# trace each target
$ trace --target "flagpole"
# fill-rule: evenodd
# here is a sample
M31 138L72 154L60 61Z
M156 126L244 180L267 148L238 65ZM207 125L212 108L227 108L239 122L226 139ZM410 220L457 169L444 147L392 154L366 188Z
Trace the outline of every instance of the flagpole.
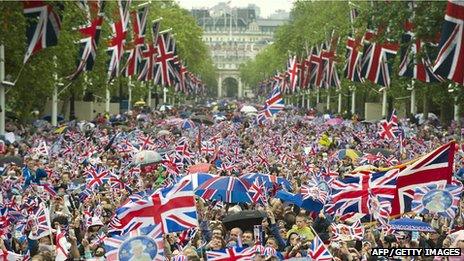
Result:
M108 114L110 110L110 92L109 87L108 85L112 85L113 84L112 82L108 84L106 89L105 105L105 110Z
M57 102L58 93L57 88L58 82L57 67L57 58L55 55L53 58L54 63L54 67L55 71L53 75L54 77L54 88L52 96L52 103L51 122L52 126L56 127L57 125Z
M415 115L417 113L416 100L416 90L414 84L415 83L414 79L412 79L411 84L411 105L410 110L412 115Z
M351 110L351 114L355 114L356 104L356 86L350 86L350 90L352 91Z
M308 95L307 98L307 109L309 110L311 107L310 101L311 97L311 90L308 90L307 95Z
M338 90L338 114L341 114L342 108L342 93L340 87Z
M132 83L131 78L133 77L129 76L128 91L128 104L127 111L130 111L131 109L132 93Z
M151 89L150 82L146 82L146 84L148 91L147 105L151 108L151 100L152 98L151 93Z
M382 93L383 93L382 104L382 117L387 117L387 89L388 88L384 87Z
M327 101L326 107L328 113L330 110L330 97L331 99L330 95L330 91L331 90L327 89L327 99L326 103Z
M1 136L5 135L5 109L6 111L5 104L5 88L4 84L5 74L5 62L4 45L0 43L0 134Z

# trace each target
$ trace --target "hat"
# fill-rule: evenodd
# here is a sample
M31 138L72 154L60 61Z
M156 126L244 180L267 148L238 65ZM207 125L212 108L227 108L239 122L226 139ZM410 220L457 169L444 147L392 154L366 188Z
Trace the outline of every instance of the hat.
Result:
M93 216L91 220L91 225L90 223L89 227L94 226L102 226L104 225L100 219L99 217L95 216Z

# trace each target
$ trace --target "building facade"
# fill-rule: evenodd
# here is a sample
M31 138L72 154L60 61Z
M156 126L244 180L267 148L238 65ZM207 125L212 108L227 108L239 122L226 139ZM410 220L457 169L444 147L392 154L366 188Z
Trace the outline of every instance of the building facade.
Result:
M273 42L273 35L277 27L285 23L288 19L288 13L279 11L267 18L263 18L259 17L259 8L255 6L251 5L245 8L232 8L225 3L221 3L209 9L195 9L191 10L192 15L196 18L197 23L204 29L203 40L210 48L212 57L218 73L218 84L216 94L219 97L234 97L253 96L251 90L241 82L239 71L240 65L250 59L252 59L267 45Z

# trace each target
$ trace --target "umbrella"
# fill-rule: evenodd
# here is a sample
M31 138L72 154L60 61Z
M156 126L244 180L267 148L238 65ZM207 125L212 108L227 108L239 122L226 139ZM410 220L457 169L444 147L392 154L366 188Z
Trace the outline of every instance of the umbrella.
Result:
M185 119L183 122L181 127L183 128L181 129L188 129L195 128L195 124L192 120L188 119Z
M290 182L284 178L266 174L258 173L248 173L240 176L240 178L246 181L250 184L252 184L256 179L261 178L261 179L264 183L264 184L268 189L272 188L274 184L278 185L282 185L285 189L289 190L293 190Z
M393 153L393 152L386 149L380 148L372 148L374 149L369 149L367 152L371 154L376 155L379 153L385 157L388 157L392 155Z
M257 111L257 109L255 107L247 105L243 106L240 110L240 112L247 113L252 113L252 112L256 113Z
M188 168L188 173L201 173L208 172L210 170L211 164L209 163L198 163L200 164L193 165Z
M51 115L47 115L42 118L42 119L46 121L51 122ZM59 122L64 120L64 117L60 115L57 115L57 121Z
M196 115L191 117L191 120L198 123L204 123L202 124L212 125L213 123L213 122L208 116L204 115Z
M431 232L435 232L435 231L429 224L416 219L405 218L401 218L401 219L394 220L390 222L391 228L395 230L408 231L412 231Z
M172 133L170 131L166 130L160 130L157 134L157 136L162 136L169 135Z
M253 231L254 227L254 225L261 225L263 218L267 218L267 216L265 212L257 210L245 210L237 213L231 214L225 217L224 218L222 222L228 230L230 230L236 227L240 227L243 231L250 230L248 231Z
M334 126L337 125L341 125L339 124L343 123L343 119L339 118L333 118L326 121L327 126L328 125Z
M362 154L359 152L355 150L351 149L342 149L336 152L336 157L341 160L341 159L345 159L347 157L353 160L355 160L361 156Z
M297 206L307 210L310 211L319 212L324 206L324 204L319 201L311 199L313 198L304 199L302 195L300 194L296 194L281 190L277 192L275 197L281 199L282 201L297 205Z
M248 193L249 184L247 182L240 179L236 177L228 176L221 176L210 179L197 188L195 194L206 200L218 200L223 202L234 203L251 203L251 199Z
M0 165L3 165L13 163L21 167L23 166L23 158L16 156L2 156L4 157L0 157Z
M217 175L215 175L208 173L196 173L192 174L187 174L187 175L182 177L177 183L185 181L183 180L187 180L191 183L194 190L207 181L212 178L217 177Z
M144 165L153 163L160 162L163 160L160 154L157 152L156 151L142 150L135 155L134 159L134 163L137 164Z
M172 108L172 106L168 105L164 105L160 106L159 112L160 111L164 111L173 109Z
M138 101L134 103L134 106L145 106L146 103L142 100L140 101Z

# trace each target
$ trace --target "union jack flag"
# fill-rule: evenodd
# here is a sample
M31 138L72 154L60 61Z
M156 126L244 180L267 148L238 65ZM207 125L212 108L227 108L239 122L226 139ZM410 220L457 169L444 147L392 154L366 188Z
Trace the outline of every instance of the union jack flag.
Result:
M168 233L175 232L198 226L198 224L194 194L191 183L186 180L171 187L161 189L148 196L142 200L128 201L116 210L116 214L112 223L113 228L125 231L127 227L132 228L154 224L161 224L163 233Z
M367 31L364 37L365 45L362 66L361 75L372 82L386 87L390 86L391 77L390 77L392 69L391 61L394 59L399 48L398 44L389 42L381 43L372 42L372 41L376 34L371 31Z
M373 164L380 161L383 157L384 156L379 153L375 154L367 153L363 153L363 155L360 159L360 164L362 165L369 164Z
M399 70L399 75L402 76L417 79L423 82L442 82L443 78L433 72L433 68L430 59L428 55L424 50L426 46L424 42L419 39L416 39L414 34L412 30L413 26L411 22L407 22L405 26L406 32L402 36L402 46L407 46L401 48L400 53L401 58L401 62ZM422 52L424 57L418 57Z
M36 210L32 215L32 222L34 223L33 227L37 229L36 230L32 230L31 233L33 235L37 238L43 237L44 236L51 231L51 222L49 216L49 211L45 205L44 203L40 203L38 208Z
M434 73L447 78L464 86L464 64L463 60L464 56L463 42L464 12L464 3L460 1L454 1L448 0L444 23L443 24L440 42L439 46L440 50L434 65Z
M23 63L26 63L30 56L48 47L55 46L58 44L58 39L61 28L61 17L54 9L52 5L46 4L42 1L23 1L23 12L27 20L26 34L27 40L27 48ZM58 9L62 10L64 6L60 5L57 5Z
M381 130L379 134L382 139L393 139L397 137L400 131L398 127L398 120L395 108L392 112L391 116L389 121L383 120L380 123Z
M335 87L340 88L340 81L338 77L338 73L336 68L336 64L335 60L336 56L336 50L339 38L333 31L330 45L328 49L321 52L321 56L323 63L323 84L326 88L331 87Z
M379 200L386 200L390 201L394 198L396 191L396 181L398 173L398 169L393 169L391 170L374 173L370 175L356 174L341 180L333 180L331 185L332 191L331 204L327 210L328 212L335 213L340 215L352 212L367 214L371 213L369 206L369 201L370 197L375 196L379 198Z
M148 13L148 5L141 5L138 9L131 12L132 21L133 37L133 48L129 50L129 55L127 61L124 71L125 76L127 77L136 75L140 70L141 65L142 61L142 55L145 57L142 53L142 46L144 45L146 28L146 24ZM150 45L147 46L148 50L146 51L150 51ZM149 59L153 59L152 54L149 57ZM151 49L154 54L154 48L152 47Z
M323 87L324 79L324 74L325 70L324 63L323 54L327 47L327 46L326 42L321 45L321 49L319 53L311 57L311 61L314 66L314 75L313 82L312 82L316 88L320 88Z
M86 182L87 180L86 188L93 190L101 186L106 182L108 181L111 175L110 171L101 167L96 167L90 166L85 170L85 174L87 174Z
M228 248L216 251L206 251L207 259L209 261L249 261L253 259L252 256L253 258L254 253L248 248L241 248L235 247L233 248Z
M281 91L279 86L275 86L268 99L266 100L264 108L261 112L264 114L266 118L270 118L273 115L284 109L284 101L282 96Z
M252 202L254 203L258 203L263 205L267 205L267 199L266 192L264 184L260 178L256 178L251 187L249 188L249 192L253 195L252 198Z
M110 42L110 44L107 50L110 57L108 69L108 76L110 81L115 77L119 75L120 65L121 60L123 56L124 50L125 41L127 30L124 26L122 20L118 20L118 21L111 24L111 28L113 33L113 36Z
M414 199L411 205L413 211L419 214L424 213L433 212L448 218L454 219L458 210L461 195L462 191L462 186L447 185L439 184L431 184L431 185L419 187L415 189L414 195Z
M129 249L124 248L123 243L128 242L137 242L143 245L148 240L153 242L153 244L149 244L144 247L150 248L146 252L150 253L150 260L165 260L164 253L164 246L163 233L161 225L153 225L153 224L146 227L134 230L123 236L119 236L115 235L111 237L104 239L105 256L107 260L122 260L126 259L129 260L131 256Z
M298 64L296 56L293 56L293 58L289 58L287 65L287 71L289 75L290 81L290 87L292 92L295 92L298 80L299 66L299 62Z
M100 35L101 26L103 22L104 13L103 15L104 2L102 0L101 4L97 4L98 14L89 24L79 29L79 31L83 38L79 41L80 47L79 54L79 58L77 67L73 73L66 78L72 80L76 79L83 71L92 71L95 62L97 51L97 46L99 41Z
M309 75L306 77L309 77L308 84L310 85L317 86L316 83L318 81L317 77L318 75L319 67L322 67L322 58L318 55L318 51L317 47L313 47L309 56L310 63L309 64L310 69L309 70Z
M362 51L361 53L362 47L362 42L360 38L354 37L349 36L347 40L346 49L347 49L346 56L346 63L344 73L346 78L354 82L363 82L363 78L361 76L361 65Z
M149 81L154 79L154 68L156 60L157 52L156 46L155 44L157 40L159 31L160 23L160 19L156 19L158 20L153 21L152 30L152 41L147 43L145 46L145 49L142 54L143 58L141 71L140 71L138 79L139 80Z
M398 175L395 196L392 205L392 211L391 215L397 215L410 210L411 202L414 197L414 189L421 186L425 186L433 184L450 184L452 179L455 148L455 142L454 141L444 145L433 151L425 155L416 161L401 169Z
M333 258L329 251L323 242L319 237L317 234L316 234L309 249L308 248L308 253L312 260L323 261L329 261L333 259Z
M171 80L169 76L169 64L172 59L174 59L174 53L168 49L169 45L169 32L164 32L166 33L159 34L156 42L157 54L155 68L155 83L164 86L171 86Z

